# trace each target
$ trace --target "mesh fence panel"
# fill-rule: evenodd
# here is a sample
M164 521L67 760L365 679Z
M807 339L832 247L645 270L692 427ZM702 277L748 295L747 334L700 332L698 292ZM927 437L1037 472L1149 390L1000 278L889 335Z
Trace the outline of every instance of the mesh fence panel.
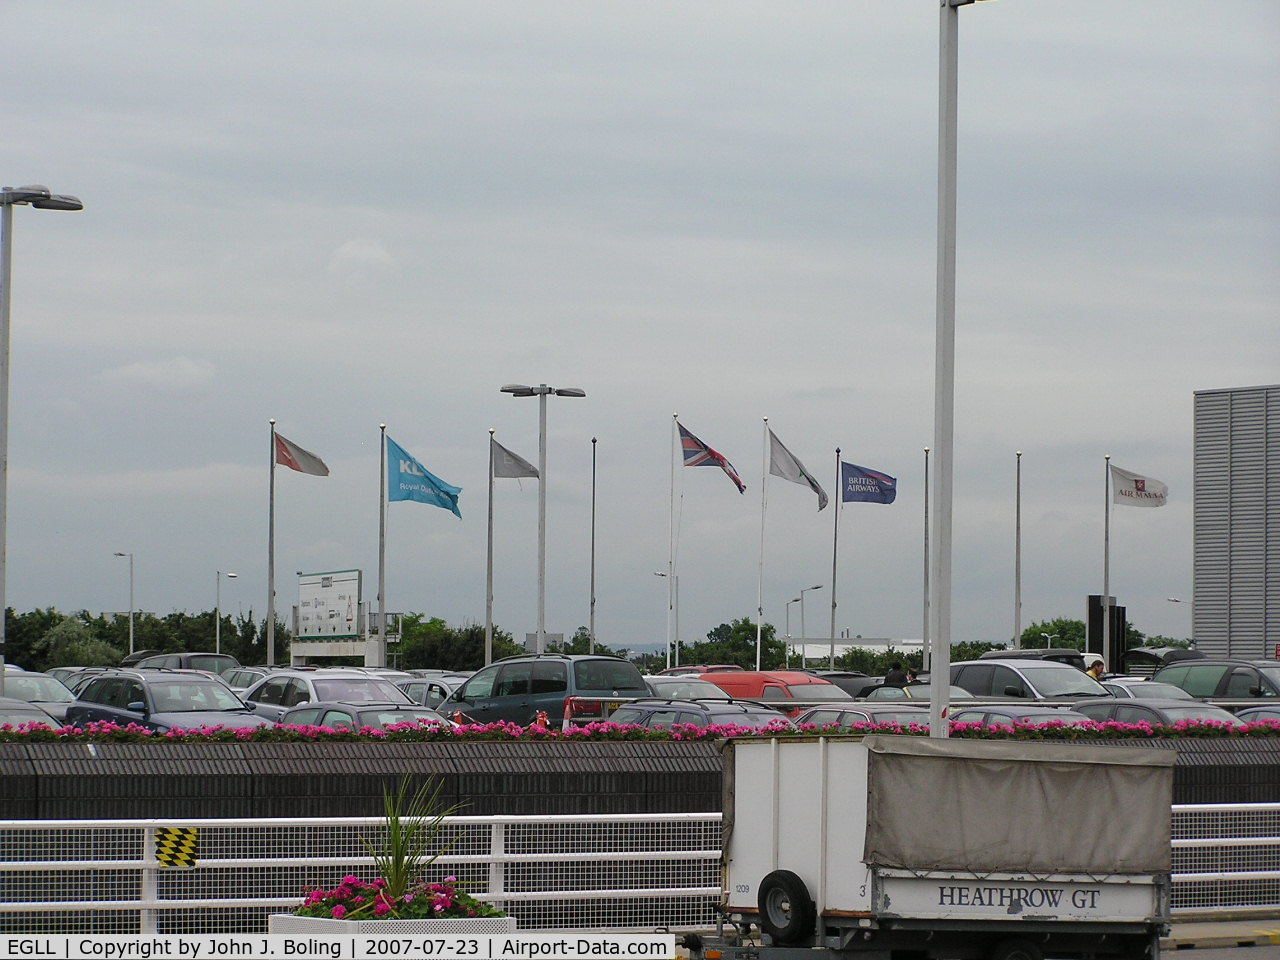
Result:
M1210 838L1252 840L1258 842L1189 847L1174 847L1172 860L1175 879L1171 896L1172 910L1187 912L1280 905L1280 877L1257 880L1204 880L1177 882L1178 874L1280 870L1280 843L1266 842L1271 838L1280 838L1280 809L1268 803L1252 806L1244 805L1224 810L1207 806L1175 808L1172 821L1173 840Z

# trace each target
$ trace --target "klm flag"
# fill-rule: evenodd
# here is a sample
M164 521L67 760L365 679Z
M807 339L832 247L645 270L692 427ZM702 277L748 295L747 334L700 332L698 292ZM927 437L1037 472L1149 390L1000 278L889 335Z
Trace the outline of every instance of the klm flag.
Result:
M461 489L445 482L431 473L420 463L388 436L386 440L387 444L388 477L388 501L411 500L446 508L461 518L457 502Z
M872 502L884 504L892 504L896 497L896 479L883 473L841 461L842 502Z

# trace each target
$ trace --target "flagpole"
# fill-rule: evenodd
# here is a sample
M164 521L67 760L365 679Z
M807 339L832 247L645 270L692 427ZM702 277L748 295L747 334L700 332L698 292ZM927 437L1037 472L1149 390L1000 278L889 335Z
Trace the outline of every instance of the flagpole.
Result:
M672 636L672 617L676 607L676 452L680 430L676 422L681 413L671 413L671 501L667 508L667 668L671 670Z
M924 671L929 671L931 666L932 652L929 640L930 634L929 626L930 612L930 552L929 529L929 461L930 447L924 447L924 532L923 541L924 545L923 582L923 632L922 637L923 659L922 666Z
M595 621L596 595L595 589L596 579L596 511L597 473L597 438L592 436L592 486L591 509L591 530L589 610L589 652L594 655L596 638Z
M1110 511L1111 502L1110 487L1110 455L1105 455L1104 480L1104 546L1103 595L1101 599L1101 608L1103 623L1102 638L1103 636L1102 653L1104 661L1104 670L1111 670L1111 612L1109 579Z
M268 591L266 639L267 666L275 665L274 646L275 608L275 517L274 495L275 483L276 442L275 418L269 420L271 435L269 465L269 525L268 548Z
M1016 485L1015 508L1015 575L1014 608L1014 649L1021 649L1022 643L1021 614L1021 465L1022 451L1018 450L1016 454Z
M486 585L486 610L484 664L489 665L492 661L493 649L493 591L494 519L494 428L489 428L490 441L489 445L488 488Z
M761 490L761 513L760 546L758 568L757 625L755 667L756 671L761 670L762 654L763 604L763 579L765 536L765 520L767 496L767 480L769 463L768 418L764 417L763 423L762 475Z
M374 654L374 666L383 667L387 666L387 644L386 575L387 462L386 453L386 423L380 423L380 481L379 504L379 571L378 575L379 631L378 644Z
M831 590L831 599L829 669L835 670L835 638L837 602L836 598L839 518L843 499L843 488L840 463L841 450L838 446L835 450L836 482L835 488L839 491L833 513L833 552Z

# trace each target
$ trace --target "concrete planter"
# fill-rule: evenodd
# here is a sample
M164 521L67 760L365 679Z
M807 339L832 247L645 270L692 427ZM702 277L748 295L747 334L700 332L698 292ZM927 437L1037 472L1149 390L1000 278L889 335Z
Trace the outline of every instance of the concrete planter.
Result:
M461 936L502 935L516 932L516 921L515 917L490 917L423 919L379 919L373 918L353 920L305 917L288 914L275 914L268 917L268 934L334 934L393 936Z

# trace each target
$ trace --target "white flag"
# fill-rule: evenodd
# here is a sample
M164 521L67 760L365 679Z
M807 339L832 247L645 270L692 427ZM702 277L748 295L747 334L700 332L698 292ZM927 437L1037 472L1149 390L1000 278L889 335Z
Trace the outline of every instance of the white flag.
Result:
M828 503L828 495L817 481L797 458L783 445L770 428L769 432L770 444L770 463L769 472L774 475L809 487L817 494L820 512Z
M1166 505L1168 489L1167 485L1157 480L1136 474L1111 464L1110 468L1113 488L1113 503L1142 507L1158 507Z
M493 477L498 478L523 478L528 477L537 478L539 474L537 468L516 454L504 447L491 437L493 464Z

